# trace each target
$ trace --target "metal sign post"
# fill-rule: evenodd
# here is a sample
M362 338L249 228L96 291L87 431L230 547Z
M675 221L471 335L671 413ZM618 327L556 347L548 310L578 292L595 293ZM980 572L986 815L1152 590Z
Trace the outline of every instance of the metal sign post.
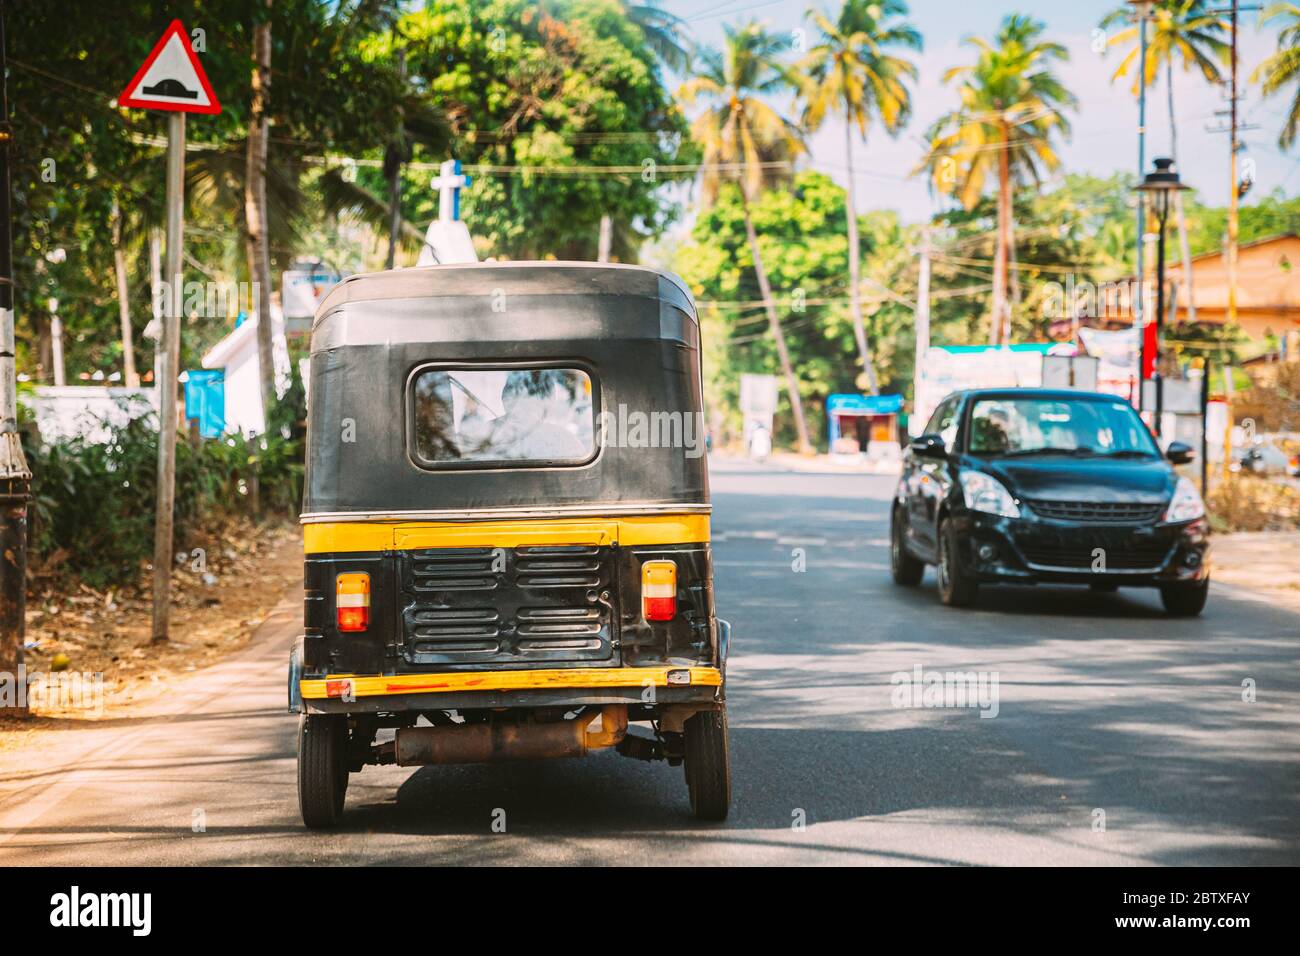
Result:
M180 336L180 316L183 286L182 263L184 182L185 116L182 112L170 113L168 123L166 249L166 298L163 309L163 326L159 344L159 377L155 385L159 399L160 433L158 457L153 578L152 641L165 641L169 638L170 578L172 558L175 467L175 446L177 426L177 388Z
M180 315L183 299L183 270L182 266L185 134L185 113L216 114L222 110L180 20L173 20L118 99L118 105L169 112L166 178L167 194L165 297L158 351L156 383L160 422L158 457L153 575L152 641L166 641L169 636L170 589L174 519L175 447L178 415L177 391L180 351Z

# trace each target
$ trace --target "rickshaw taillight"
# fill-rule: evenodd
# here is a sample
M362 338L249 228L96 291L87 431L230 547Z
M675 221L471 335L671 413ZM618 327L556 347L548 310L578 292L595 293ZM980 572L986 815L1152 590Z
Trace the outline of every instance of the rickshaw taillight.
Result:
M367 630L369 621L370 599L370 581L368 573L342 573L336 577L336 599L337 629L342 632L359 632Z
M676 616L676 584L677 570L675 562L666 560L646 561L642 566L642 582L643 616L648 621L670 621Z

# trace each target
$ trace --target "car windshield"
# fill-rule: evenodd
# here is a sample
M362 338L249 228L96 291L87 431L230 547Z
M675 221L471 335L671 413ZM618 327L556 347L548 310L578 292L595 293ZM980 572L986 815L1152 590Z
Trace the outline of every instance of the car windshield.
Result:
M541 465L582 463L595 455L591 378L584 371L570 368L531 369L432 369L418 373L413 383L415 453L425 466L454 463L497 463Z
M1145 425L1131 406L1123 401L1034 398L977 399L972 410L969 453L988 456L1043 455L1158 457L1158 450Z

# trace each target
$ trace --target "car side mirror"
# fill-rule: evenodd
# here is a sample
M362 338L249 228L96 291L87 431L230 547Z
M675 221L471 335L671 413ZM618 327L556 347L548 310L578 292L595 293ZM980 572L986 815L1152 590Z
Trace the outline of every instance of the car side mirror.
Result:
M946 453L946 447L942 436L935 434L926 434L917 437L910 442L909 447L914 455L927 458L942 458Z
M1192 447L1182 442L1175 441L1170 443L1166 450L1165 456L1172 463L1176 465L1183 465L1192 462L1194 458L1194 451Z

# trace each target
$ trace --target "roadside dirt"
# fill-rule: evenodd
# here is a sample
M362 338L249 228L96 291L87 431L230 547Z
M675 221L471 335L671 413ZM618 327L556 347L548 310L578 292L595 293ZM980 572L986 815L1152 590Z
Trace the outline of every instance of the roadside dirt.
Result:
M29 597L25 660L28 676L64 674L82 682L74 696L49 691L26 721L0 716L0 751L26 746L42 733L119 715L128 707L160 696L178 680L241 649L268 614L302 579L301 537L296 525L255 525L250 523L231 525L207 542L200 556L190 551L172 574L171 641L151 643L151 604L147 576L128 592L99 592L75 583L58 592ZM102 675L102 694L93 691L95 675Z
M1248 588L1276 604L1300 611L1300 532L1242 532L1214 535L1211 540L1212 581Z

